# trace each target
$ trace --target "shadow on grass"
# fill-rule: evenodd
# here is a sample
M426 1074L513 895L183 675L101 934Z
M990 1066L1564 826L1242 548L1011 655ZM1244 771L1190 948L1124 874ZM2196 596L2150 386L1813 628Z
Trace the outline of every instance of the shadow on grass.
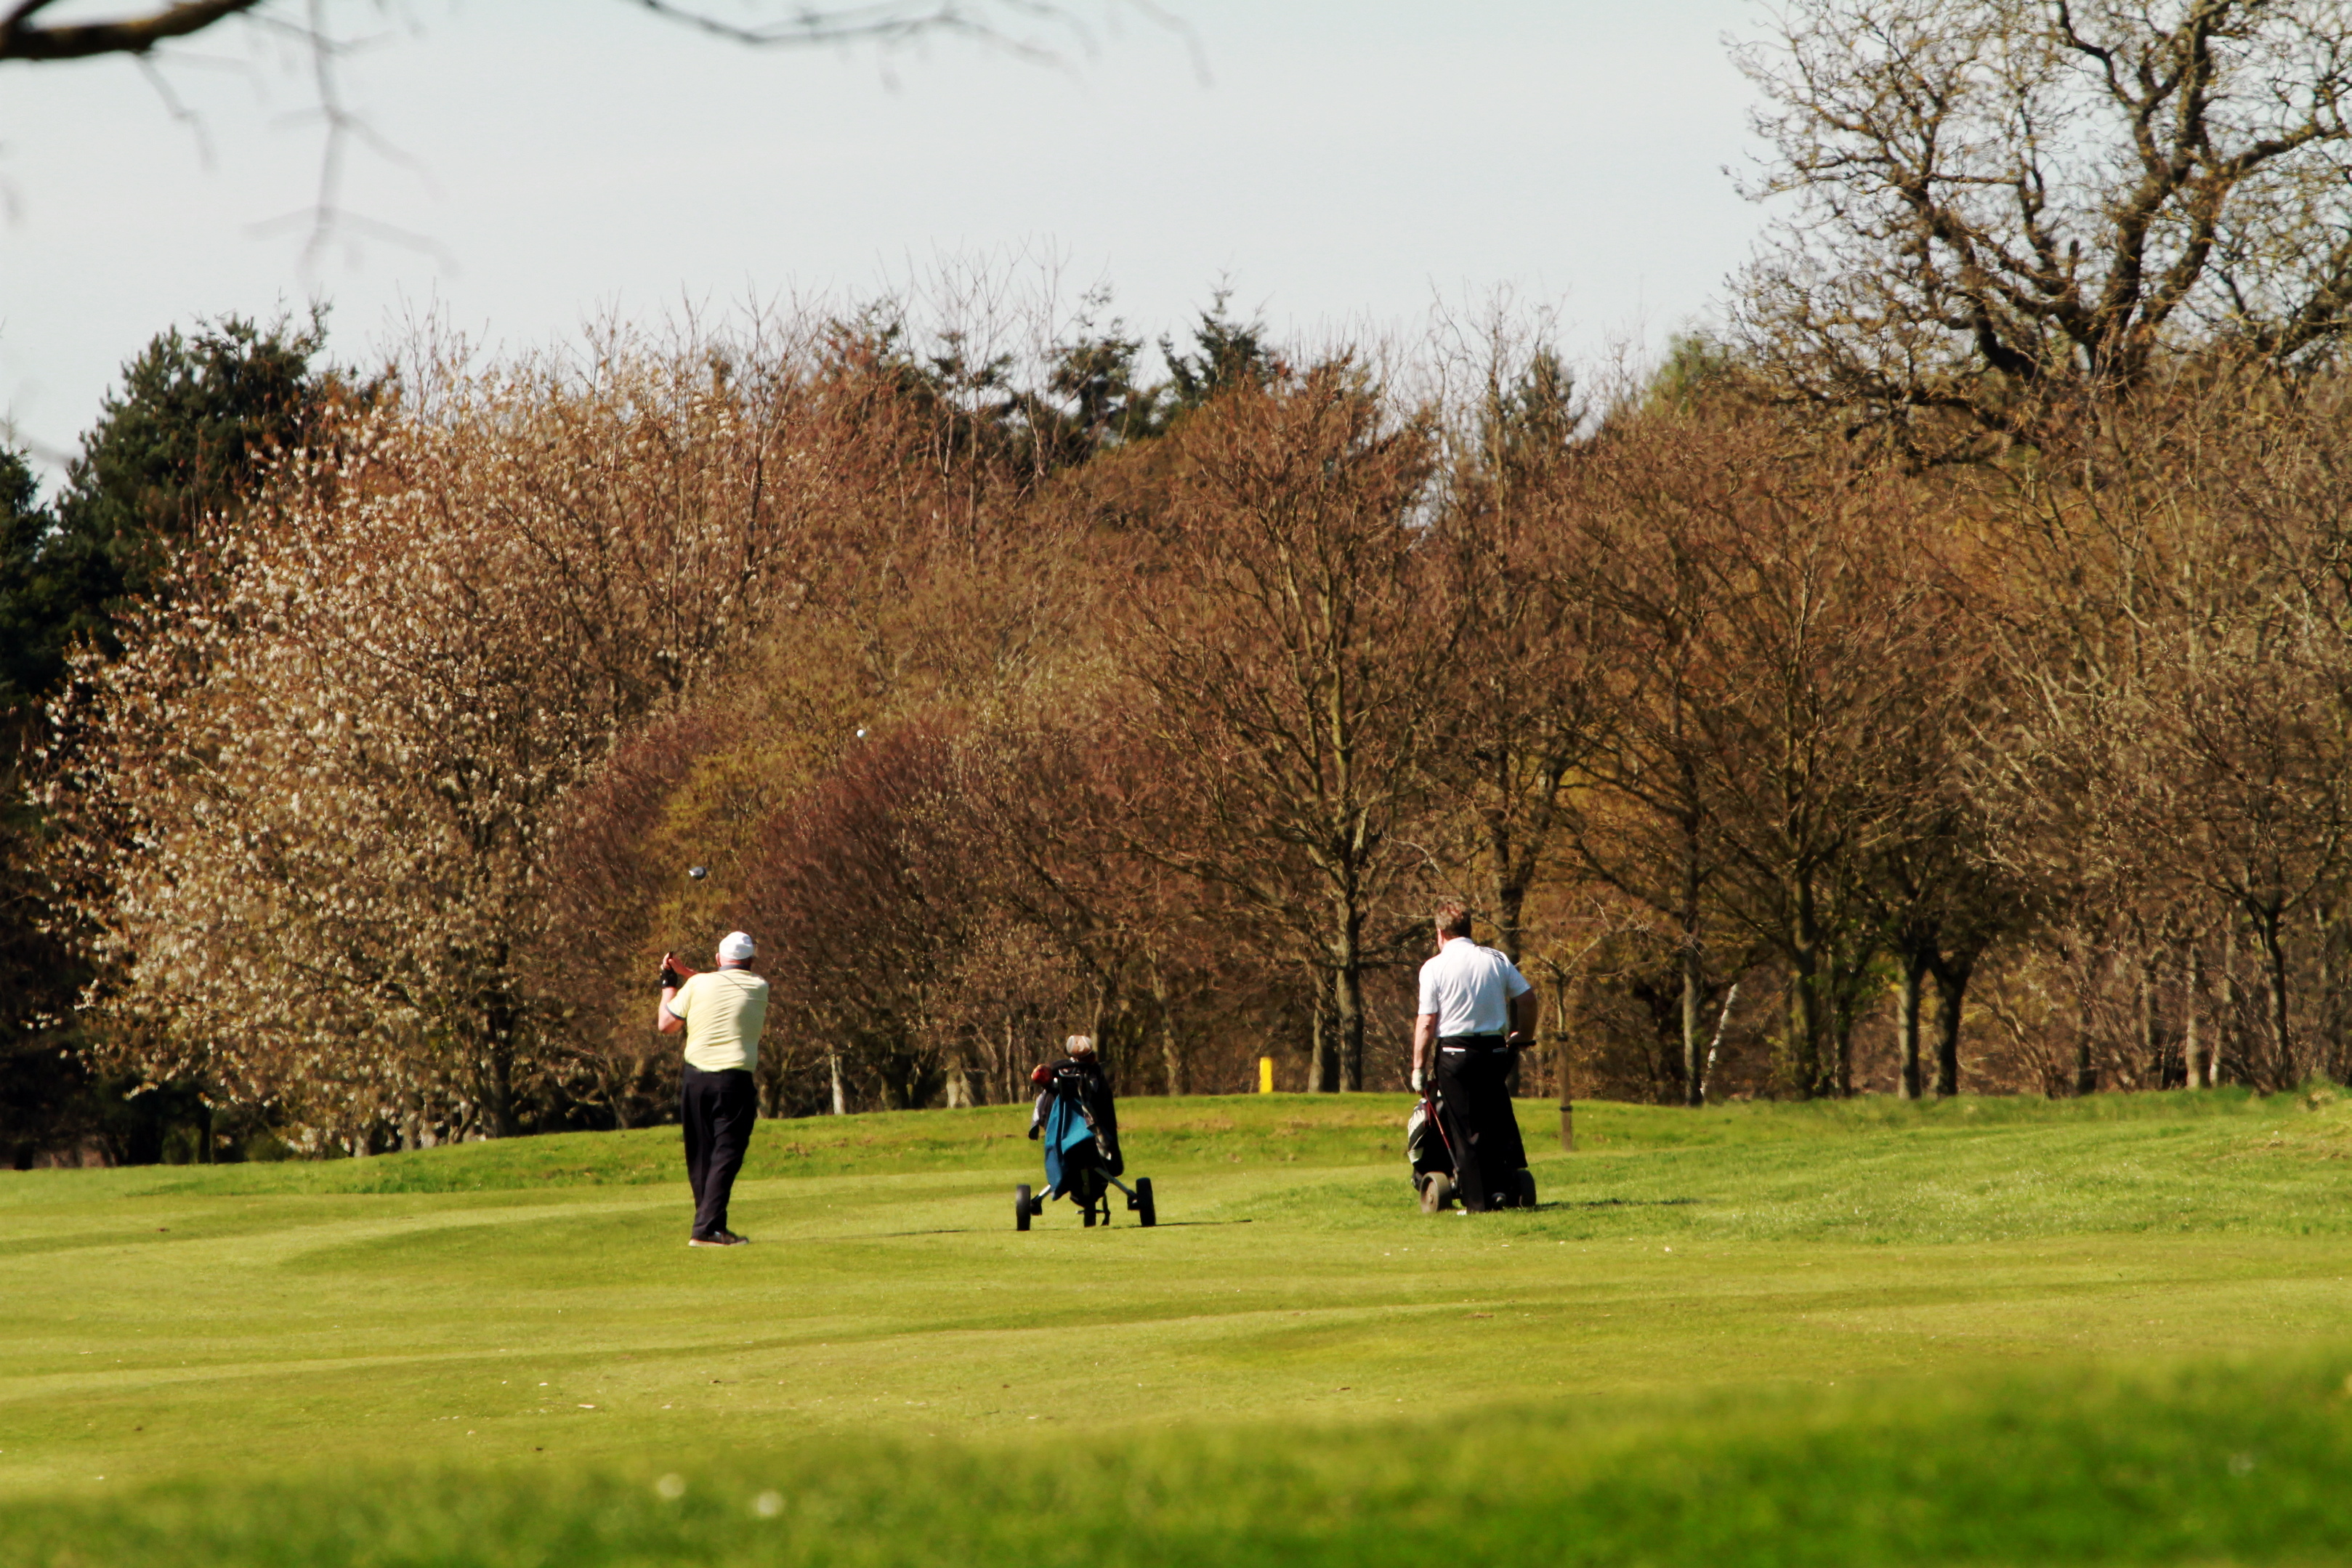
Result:
M1066 1230L1109 1229L1132 1230L1147 1228L1167 1229L1188 1227L1247 1226L1255 1223L1251 1217L1220 1220L1162 1220L1150 1226L1135 1225L1108 1226L1091 1227L1076 1225L1049 1227ZM991 1226L946 1227L868 1233L873 1239L932 1236L992 1235L1009 1227Z

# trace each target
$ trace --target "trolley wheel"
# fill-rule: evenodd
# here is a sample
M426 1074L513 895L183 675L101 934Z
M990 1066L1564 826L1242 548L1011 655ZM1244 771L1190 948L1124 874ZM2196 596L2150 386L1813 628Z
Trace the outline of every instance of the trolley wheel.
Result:
M1431 1173L1426 1177L1422 1192L1422 1208L1426 1215L1442 1213L1450 1206L1454 1195L1454 1188L1452 1177L1443 1173Z
M1530 1170L1522 1169L1517 1173L1517 1206L1530 1208L1537 1206L1537 1190L1535 1179Z
M1027 1232L1031 1227L1031 1216L1036 1210L1033 1204L1032 1190L1028 1184L1018 1184L1016 1188L1016 1208L1015 1224L1017 1231Z
M1136 1182L1134 1205L1139 1213L1139 1222L1142 1226L1150 1227L1156 1226L1156 1209L1151 1181L1148 1178L1138 1178Z

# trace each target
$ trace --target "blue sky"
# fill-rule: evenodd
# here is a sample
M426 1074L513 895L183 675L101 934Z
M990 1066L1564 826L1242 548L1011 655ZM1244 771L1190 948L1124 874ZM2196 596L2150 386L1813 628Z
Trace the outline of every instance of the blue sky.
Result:
M320 152L297 53L248 27L219 33L163 70L203 130L201 143L135 67L118 61L0 69L0 410L44 453L68 451L124 361L162 327L229 311L265 315L329 300L337 356L363 363L425 310L490 345L546 344L610 314L648 322L800 296L855 299L960 259L1034 278L1050 266L1066 298L1107 283L1118 314L1148 337L1183 324L1218 282L1291 340L1418 330L1435 300L1474 305L1499 291L1559 312L1563 347L1590 357L1614 341L1657 342L1709 312L1762 224L1725 170L1747 167L1748 93L1722 45L1759 19L1747 0L1162 0L1191 26L1190 41L1135 10L1082 1L1073 9L1092 37L1044 67L951 39L882 58L870 49L748 52L667 26L619 0L415 0L405 8L348 7L373 37L345 65L349 101L396 155L353 149L344 204L428 243L420 249L358 231L307 258L301 226L266 226L308 203Z

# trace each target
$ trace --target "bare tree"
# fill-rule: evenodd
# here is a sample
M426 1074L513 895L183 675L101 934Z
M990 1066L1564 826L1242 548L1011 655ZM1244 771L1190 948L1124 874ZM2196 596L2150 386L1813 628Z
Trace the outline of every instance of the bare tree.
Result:
M1525 956L1527 900L1551 857L1583 764L1601 742L1606 683L1601 675L1600 605L1582 556L1591 533L1577 524L1570 473L1583 416L1565 365L1541 346L1513 365L1498 342L1446 473L1446 495L1427 546L1433 595L1426 614L1456 628L1453 699L1438 711L1444 733L1429 756L1436 785L1459 809L1475 841L1470 858L1483 868L1499 946L1517 963Z
M1903 806L1911 782L1900 763L1946 718L1926 694L1947 625L1918 494L1897 476L1775 417L1726 411L1704 417L1664 408L1626 418L1596 451L1593 522L1605 535L1591 552L1619 622L1610 646L1625 694L1594 772L1601 791L1633 809L1589 820L1582 843L1591 869L1674 922L1681 943L1684 1093L1696 1105L1703 1073L1704 933L1718 918L1777 953L1790 970L1787 1077L1800 1094L1849 1091L1852 1037L1876 938L1862 906L1863 867Z
M1709 656L1719 604L1711 592L1699 514L1709 482L1706 443L1684 440L1661 418L1606 436L1584 475L1578 522L1590 531L1593 588L1611 617L1602 637L1610 668L1608 699L1614 720L1587 765L1595 788L1572 821L1577 856L1585 873L1654 911L1671 927L1679 989L1680 1080L1684 1103L1696 1105L1702 1062L1701 1016L1707 983L1712 883L1721 869L1714 837L1715 802L1702 762L1704 731L1697 716L1714 680Z
M1929 1090L1942 1099L1959 1092L1961 1036L1970 984L1988 952L2030 929L2037 889L2000 860L1991 843L1990 826L1966 794L1966 769L1947 742L1969 738L1959 715L1948 712L1918 731L1928 767L1904 767L1912 776L1894 802L1895 816L1879 837L1865 868L1862 896L1884 943L1897 963L1897 1089L1902 1098L1916 1100ZM1922 1063L1923 993L1932 980L1937 1002L1932 1080Z
M1885 817L1875 826L1858 883L1859 906L1895 965L1896 1091L1905 1099L1958 1094L1960 1083L1960 1044L1970 983L1990 953L2029 934L2042 888L2002 859L1994 815L1977 795L1988 750L2003 744L2009 687L1983 624L2004 609L2002 580L1992 553L1969 548L1967 531L1948 522L1966 514L1965 498L1919 488L1918 499L1933 502L1943 523L1902 539L1889 563L1927 579L1928 593L1912 605L1921 642L1892 699L1913 709L1898 726L1905 743L1880 750ZM1931 1078L1922 1051L1926 993L1932 983L1937 1002Z
M1074 728L1064 714L1059 721L1003 727L971 736L961 752L959 777L965 802L961 830L988 877L986 895L1030 944L1057 952L1086 994L1082 1022L1109 1068L1139 1078L1147 1052L1154 1052L1167 1093L1186 1093L1190 1079L1190 1021L1180 1003L1197 966L1190 938L1199 923L1187 880L1154 857L1134 853L1124 813L1138 793L1135 778L1155 760L1129 751L1131 740L1108 722Z
M1158 557L1137 574L1125 661L1139 693L1132 723L1158 760L1158 800L1139 801L1139 847L1223 890L1292 941L1310 971L1328 979L1337 1089L1364 1083L1364 975L1380 952L1373 923L1423 861L1406 839L1426 790L1424 763L1436 733L1433 710L1445 689L1455 629L1427 616L1412 512L1431 471L1430 440L1418 422L1390 427L1383 401L1354 364L1341 360L1266 388L1236 390L1186 420L1171 437L1180 467L1160 527Z
M2225 338L2281 364L2326 350L2352 321L2352 197L2345 109L2352 83L2352 22L2334 0L1796 0L1767 39L1739 48L1738 61L1767 99L1755 125L1776 151L1753 195L1790 198L1795 207L1744 279L1738 329L1748 349L1790 394L1929 437L1948 414L1967 429L2032 437L2076 406L2075 394L2128 395L2183 346Z
M1950 718L1929 695L1945 655L1950 624L1917 489L1833 447L1784 465L1756 463L1727 476L1706 554L1719 614L1717 667L1724 678L1698 710L1702 763L1717 803L1712 826L1724 869L1718 887L1727 910L1790 966L1789 1069L1800 1094L1853 1093L1853 1035L1881 938L1868 920L1864 892L1870 860L1900 820L1917 784L1910 762Z
M867 736L814 789L772 818L740 877L740 891L730 915L751 930L765 931L784 1039L831 1057L863 1104L907 1110L950 1092L970 1066L961 1050L975 1013L998 1013L1008 991L1022 989L1050 1015L1079 987L1065 950L1007 985L999 961L1013 950L995 939L1003 917L988 896L987 848L964 829L972 802L962 788L952 721L912 724Z
M2223 910L2259 951L2268 1061L2243 1063L2272 1081L2291 1082L2317 1065L2296 1038L2297 942L2336 898L2352 853L2351 733L2346 726L2342 519L2347 498L2338 456L2341 406L2332 376L2302 385L2225 363L2175 380L2066 448L2067 460L2029 469L2018 491L2008 555L2025 600L2003 653L2016 691L2008 792L2020 818L2009 839L2057 904L2078 910L2074 948L2083 964L2105 966L2118 951L2144 955L2109 983L2084 972L2079 984L2139 989L2157 950L2193 942L2203 921L2177 912ZM2086 1035L2077 1076L2095 1074Z

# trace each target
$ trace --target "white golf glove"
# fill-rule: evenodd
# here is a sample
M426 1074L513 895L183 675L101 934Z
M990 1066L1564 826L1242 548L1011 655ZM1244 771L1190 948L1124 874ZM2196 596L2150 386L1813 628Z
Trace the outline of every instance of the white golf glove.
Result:
M1411 1069L1410 1081L1412 1089L1416 1093L1423 1092L1425 1086L1424 1070L1418 1066Z

